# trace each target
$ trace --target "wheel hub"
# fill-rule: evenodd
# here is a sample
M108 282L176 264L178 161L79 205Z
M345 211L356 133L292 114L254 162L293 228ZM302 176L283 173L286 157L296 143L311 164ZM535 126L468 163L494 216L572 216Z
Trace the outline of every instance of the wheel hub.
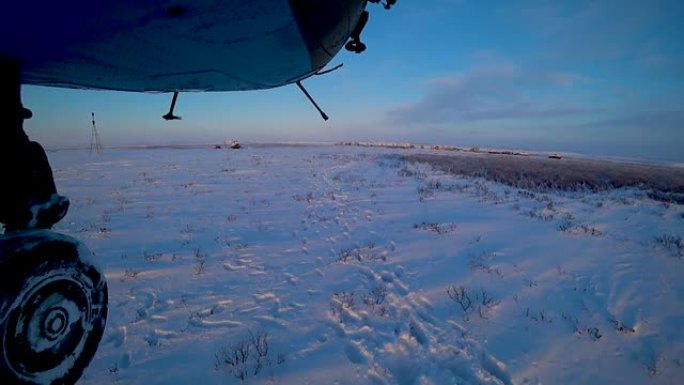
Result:
M47 314L43 323L43 328L45 337L51 341L58 339L66 330L68 323L68 315L66 310L62 307L50 309L49 313Z
M65 276L58 276L41 282L34 286L24 298L22 305L14 310L10 319L12 325L10 338L6 339L5 351L7 355L6 360L16 371L29 377L36 373L48 371L61 365L66 354L80 351L87 335L88 313L88 302L82 293L82 287L76 282Z

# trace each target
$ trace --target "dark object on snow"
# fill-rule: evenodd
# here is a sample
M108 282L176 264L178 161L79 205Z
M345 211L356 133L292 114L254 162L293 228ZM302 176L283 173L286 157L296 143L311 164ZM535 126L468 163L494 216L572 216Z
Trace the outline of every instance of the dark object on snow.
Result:
M18 64L0 59L0 90L3 101L0 105L0 117L6 120L0 128L0 166L0 223L5 224L5 231L11 231L32 228L49 228L64 217L69 205L68 199L57 194L51 168L44 150L40 144L29 140L23 129L23 122L32 116L32 112L22 106L20 94L20 76Z

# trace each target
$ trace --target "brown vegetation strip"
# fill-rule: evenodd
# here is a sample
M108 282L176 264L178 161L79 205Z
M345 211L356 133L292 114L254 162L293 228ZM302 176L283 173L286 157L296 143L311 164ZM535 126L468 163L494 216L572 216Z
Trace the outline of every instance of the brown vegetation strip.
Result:
M684 169L675 167L611 161L567 158L561 159L551 159L543 157L482 154L462 154L449 155L425 154L412 154L404 156L405 161L412 162L427 163L437 169L451 174L478 177L521 188L536 190L574 190L587 189L593 191L603 191L616 188L627 187L643 189L654 199L676 203L684 204Z

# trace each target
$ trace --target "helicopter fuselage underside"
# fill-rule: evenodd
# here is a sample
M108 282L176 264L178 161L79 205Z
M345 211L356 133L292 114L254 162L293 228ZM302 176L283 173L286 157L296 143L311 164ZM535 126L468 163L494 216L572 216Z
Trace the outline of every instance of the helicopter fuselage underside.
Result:
M366 5L366 0L192 0L115 0L56 2L26 0L22 2L14 1L4 8L0 21L0 57L18 62L21 67L21 83L57 87L149 92L192 91L231 91L272 88L292 83L307 77L323 68L347 41Z

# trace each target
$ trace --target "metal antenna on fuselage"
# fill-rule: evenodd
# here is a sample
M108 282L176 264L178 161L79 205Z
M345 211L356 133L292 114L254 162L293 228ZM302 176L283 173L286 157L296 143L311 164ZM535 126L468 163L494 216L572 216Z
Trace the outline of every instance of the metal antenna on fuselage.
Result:
M322 110L301 83L301 81L297 81L296 84L309 100L318 111L321 115L321 116L326 122L329 118L328 115Z

